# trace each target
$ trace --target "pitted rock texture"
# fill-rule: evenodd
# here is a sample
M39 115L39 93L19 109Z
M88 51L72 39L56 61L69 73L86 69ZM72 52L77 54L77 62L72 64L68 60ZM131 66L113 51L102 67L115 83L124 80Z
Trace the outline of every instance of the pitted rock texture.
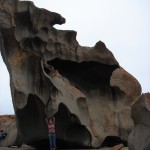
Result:
M46 143L48 146L47 126L45 120L46 116L50 117L54 115L56 118L56 132L58 147L71 147L75 148L82 147L99 147L107 136L111 135L120 137L124 140L126 140L133 126L133 122L130 116L131 103L141 94L141 87L137 80L127 72L121 68L112 53L103 42L99 41L92 47L88 47L80 46L76 39L76 31L58 30L52 26L56 24L63 24L66 20L59 14L35 7L33 3L29 1L5 0L0 1L0 48L3 59L8 69L10 76L10 82L12 98L17 121L17 126L25 144L32 145L39 147ZM129 88L129 92L125 90Z

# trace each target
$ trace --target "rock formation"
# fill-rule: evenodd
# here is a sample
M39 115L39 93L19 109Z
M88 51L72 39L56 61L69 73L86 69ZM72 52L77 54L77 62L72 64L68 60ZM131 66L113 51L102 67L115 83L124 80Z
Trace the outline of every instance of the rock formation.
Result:
M18 146L22 145L22 141L17 129L15 119L15 117L11 115L2 115L4 116L0 116L0 129L7 133L7 135L5 139L6 140L0 140L0 146L7 146L18 145Z
M108 50L104 43L100 41L96 43L94 47L86 47L80 46L76 39L76 31L58 30L53 27L56 24L61 24L65 23L65 19L59 14L35 7L33 3L29 1L5 0L0 0L0 46L1 54L9 72L10 76L10 84L12 97L17 123L18 130L25 144L32 145L38 147L47 144L48 146L47 126L45 120L46 116L50 117L54 115L56 118L56 127L57 143L58 147L100 147L107 136L118 136L123 140L127 141L128 136L131 131L133 126L133 122L130 116L131 104L141 93L141 87L136 79L122 68L121 68L110 50Z
M128 141L129 145L129 149L132 150L149 150L150 148L150 93L145 93L147 94L142 94L139 98L132 106L131 115L134 122L134 127L131 133L130 133Z

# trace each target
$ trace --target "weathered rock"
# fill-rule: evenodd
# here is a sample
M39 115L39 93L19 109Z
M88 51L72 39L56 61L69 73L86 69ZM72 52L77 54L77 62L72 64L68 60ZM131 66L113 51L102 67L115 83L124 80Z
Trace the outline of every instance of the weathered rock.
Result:
M133 104L131 114L132 118L134 122L134 127L131 133L130 134L128 139L129 147L130 150L149 150L150 148L150 108L150 94L148 93L144 94L142 94L140 98Z
M120 144L115 146L111 148L109 149L111 150L120 150L125 146L122 144Z
M5 130L3 131L7 133L7 134L6 138L4 140L0 140L0 146L7 146L18 145L18 146L22 144L22 141L17 129L16 124L15 117L11 115L2 115L4 116L0 116L0 129Z
M119 88L119 89L127 94L131 99L131 101L137 100L135 99L140 95L141 91L141 86L139 86L139 82L130 74L126 72L123 68L120 67L113 71L110 82L111 86L115 86Z
M61 24L65 23L65 19L59 14L35 7L33 3L28 1L6 0L8 1L0 1L0 48L3 59L8 69L10 76L10 81L12 97L17 121L17 126L25 144L37 146L42 146L42 144L48 143L47 128L45 120L46 116L51 116L55 115L56 119L56 131L58 146L63 147L99 147L107 136L111 135L120 137L124 140L126 140L133 126L132 120L130 116L130 105L141 93L141 87L137 80L124 70L121 68L111 52L107 48L103 42L99 41L92 47L81 47L76 40L76 31L61 30L57 30L52 26L55 24Z

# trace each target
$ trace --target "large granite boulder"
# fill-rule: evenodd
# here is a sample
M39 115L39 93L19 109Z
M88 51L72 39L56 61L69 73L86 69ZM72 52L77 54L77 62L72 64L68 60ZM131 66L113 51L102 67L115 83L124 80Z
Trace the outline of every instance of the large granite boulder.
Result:
M59 14L35 7L33 3L29 1L6 0L8 1L0 1L0 46L1 54L9 72L10 76L10 82L12 98L16 117L18 130L22 137L24 143L29 145L40 146L47 144L48 146L47 126L45 120L46 116L56 116L56 127L57 143L58 147L100 147L107 136L117 136L126 141L133 126L133 122L130 116L131 104L141 93L141 87L136 79L122 68L119 65L112 53L103 42L99 41L92 47L84 47L79 45L76 39L76 31L61 30L57 30L52 25L65 23L65 19Z
M131 133L130 134L128 139L129 147L130 150L149 150L150 148L150 93L145 93L147 94L142 94L137 101L133 104L131 114L132 118L134 122L134 127Z

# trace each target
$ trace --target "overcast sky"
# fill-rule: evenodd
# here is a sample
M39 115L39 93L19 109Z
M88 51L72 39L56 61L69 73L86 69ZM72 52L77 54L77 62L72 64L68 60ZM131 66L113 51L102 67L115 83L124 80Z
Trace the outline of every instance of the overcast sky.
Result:
M150 92L150 53L150 4L150 0L33 0L34 4L38 7L47 9L51 11L56 12L60 14L66 18L66 23L60 26L58 25L54 27L65 30L73 30L77 31L77 39L80 45L85 46L94 46L96 42L100 40L104 42L109 50L111 50L117 60L121 66L135 77L141 84L143 93ZM12 105L10 92L9 81L9 76L7 70L0 56L0 59L0 114L10 114L14 113Z

